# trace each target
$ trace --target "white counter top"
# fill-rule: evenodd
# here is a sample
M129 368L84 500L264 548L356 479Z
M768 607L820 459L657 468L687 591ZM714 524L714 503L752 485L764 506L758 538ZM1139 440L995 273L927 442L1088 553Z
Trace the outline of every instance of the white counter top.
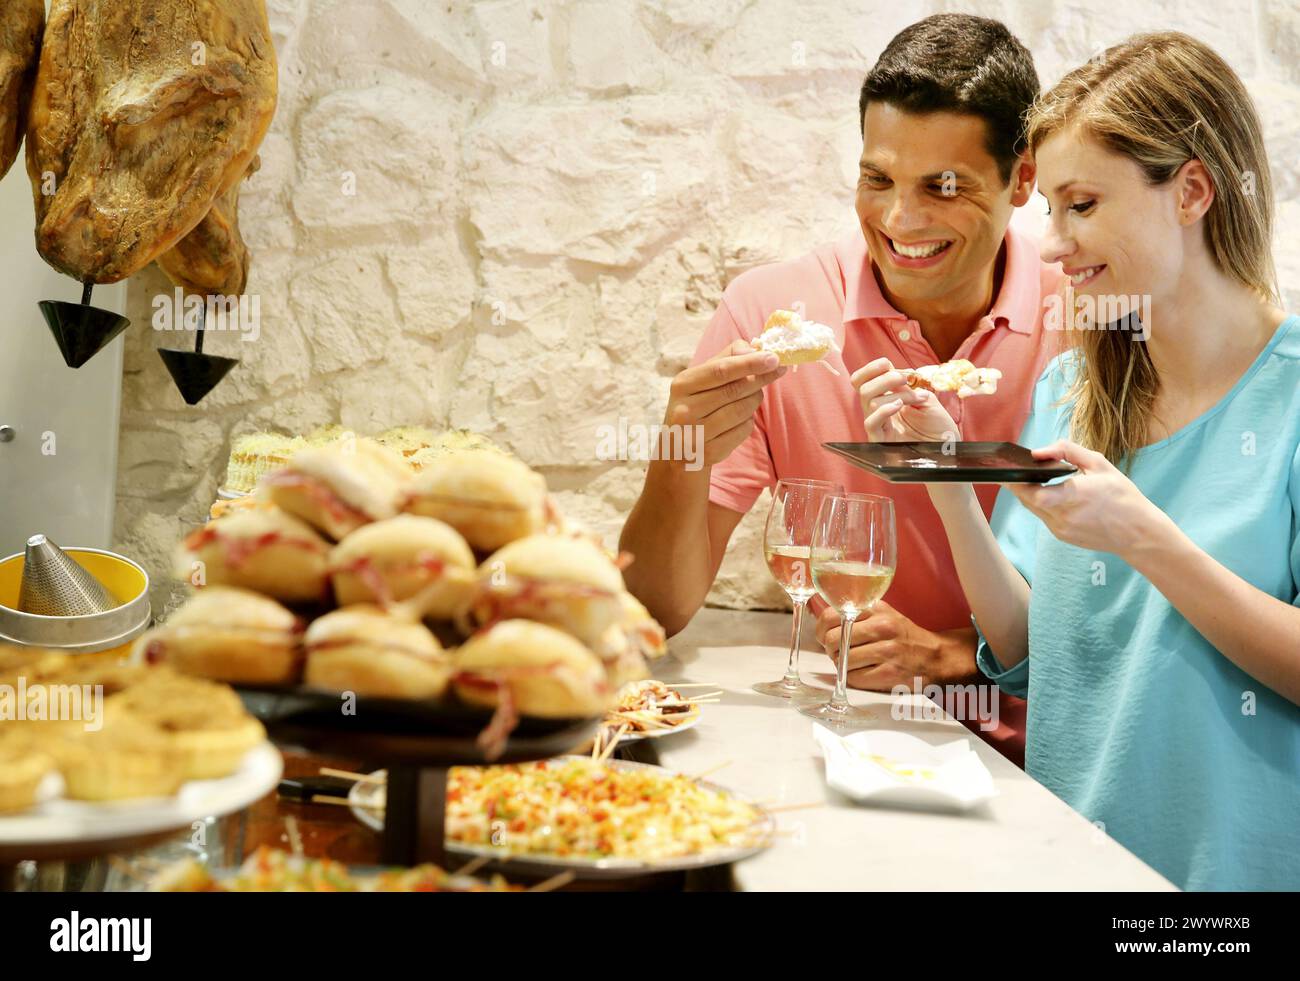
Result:
M951 718L932 722L893 721L889 715L889 695L851 692L853 702L881 704L882 722L938 744L967 736L994 778L1000 796L962 816L857 806L825 786L821 756L811 734L814 723L781 701L751 692L751 683L779 678L784 669L790 626L790 615L704 609L669 645L670 655L655 665L655 676L668 681L712 682L724 691L721 703L706 705L695 729L654 741L663 766L696 775L726 763L708 778L767 804L817 804L777 814L780 837L771 849L734 867L738 887L751 890L1174 890L1170 883ZM811 683L832 683L831 663L814 644L811 625L805 622L803 675Z

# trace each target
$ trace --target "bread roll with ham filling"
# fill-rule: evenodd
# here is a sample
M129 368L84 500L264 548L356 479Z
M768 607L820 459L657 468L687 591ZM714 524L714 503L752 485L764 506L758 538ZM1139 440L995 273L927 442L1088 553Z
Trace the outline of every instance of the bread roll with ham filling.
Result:
M662 627L650 615L643 605L631 594L625 591L618 596L623 613L620 622L608 628L594 651L605 664L611 687L616 690L630 682L644 680L650 677L648 661L666 654L666 636Z
M322 616L309 626L303 638L307 657L304 681L310 686L336 692L350 691L360 695L413 699L438 697L445 691L451 674L451 660L428 628L401 615L387 613L376 606L359 605L344 608Z
M368 603L386 606L418 596L422 615L434 619L451 620L465 605L472 592L477 574L475 560L469 545L453 527L433 518L404 514L359 528L334 547L328 558L328 570L339 606Z
M368 523L393 517L398 513L411 472L398 456L367 439L349 439L318 448L302 450L294 454L287 466L266 476L258 486L275 504L312 525L336 541Z
M620 570L604 551L590 540L540 533L506 545L480 565L478 585L469 612L472 622L480 626L504 619L519 618L546 623L571 634L589 648L598 648L610 627L621 623L625 614L620 596L625 590Z
M571 635L543 624L525 620L505 620L470 638L456 651L453 685L458 697L470 704L498 709L506 699L517 714L549 718L585 718L604 713L611 692L601 660Z
M623 619L620 626L647 660L657 659L667 653L666 631L652 616L643 604L630 592L624 591L619 597L623 612Z
M133 648L133 658L151 663L165 663L183 673L236 684L263 685L284 685L298 681L302 661L301 638L304 624L298 617L274 600L246 590L225 586L209 586L191 596L165 623L142 634Z
M468 449L449 453L430 462L410 483L403 509L409 513L435 518L455 527L472 547L481 552L489 552L544 529L547 521L547 496L544 478L516 459L496 452Z
M331 545L311 527L276 506L230 512L188 535L177 550L174 574L194 586L227 585L249 589L285 602L318 602L328 597L326 560Z

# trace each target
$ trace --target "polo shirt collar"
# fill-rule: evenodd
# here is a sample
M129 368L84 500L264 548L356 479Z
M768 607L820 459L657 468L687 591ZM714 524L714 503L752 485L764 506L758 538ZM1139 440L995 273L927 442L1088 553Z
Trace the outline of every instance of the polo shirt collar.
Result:
M1030 335L1038 322L1041 262L1032 242L1009 226L1004 241L1006 248L1006 263L999 292L988 315L994 326L1004 324L1016 332ZM895 309L883 295L873 271L865 240L860 229L856 228L838 243L837 249L843 271L845 288L844 323L867 319L910 319Z

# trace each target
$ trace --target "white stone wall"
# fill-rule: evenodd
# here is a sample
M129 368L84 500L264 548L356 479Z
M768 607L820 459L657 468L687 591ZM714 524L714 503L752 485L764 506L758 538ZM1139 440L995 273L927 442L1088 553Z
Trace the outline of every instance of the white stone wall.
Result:
M860 143L856 107L861 77L897 30L930 12L961 10L1002 18L1034 53L1044 85L1105 46L1141 29L1179 28L1209 41L1248 79L1265 118L1280 201L1280 263L1292 310L1300 303L1300 15L1295 0L983 0L971 3L857 0L267 0L280 64L280 104L256 175L244 186L240 219L255 256L248 290L261 298L261 337L211 336L204 349L244 361L197 409L184 406L153 349L193 340L148 330L152 297L170 286L153 266L131 283L116 534L119 548L145 562L159 583L155 605L165 602L167 557L176 538L203 518L222 478L232 436L263 427L302 432L334 420L365 433L401 423L471 427L498 440L544 473L568 509L613 540L640 488L643 466L596 459L597 425L661 422L670 378L685 365L727 282L746 267L799 253L853 225L851 190ZM784 599L761 566L761 503L740 528L711 600L725 605L778 606Z

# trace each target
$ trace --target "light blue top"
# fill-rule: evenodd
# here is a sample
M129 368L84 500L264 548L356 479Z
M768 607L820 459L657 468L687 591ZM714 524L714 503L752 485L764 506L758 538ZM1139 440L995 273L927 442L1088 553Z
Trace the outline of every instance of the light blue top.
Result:
M1209 644L1158 590L1117 556L1062 544L1009 493L999 493L991 524L1005 554L1031 584L1028 658L1005 672L982 638L977 656L982 671L1011 693L1028 697L1026 770L1059 797L1181 888L1200 890L1300 890L1300 708L1245 673ZM1257 589L1300 606L1300 316L1287 318L1249 369L1220 403L1170 437L1135 453L1128 476L1200 547ZM1070 406L1058 404L1070 385L1076 356L1066 353L1048 365L1035 390L1034 405L1019 442L1034 449L1067 435ZM1300 658L1300 631L1290 653Z

